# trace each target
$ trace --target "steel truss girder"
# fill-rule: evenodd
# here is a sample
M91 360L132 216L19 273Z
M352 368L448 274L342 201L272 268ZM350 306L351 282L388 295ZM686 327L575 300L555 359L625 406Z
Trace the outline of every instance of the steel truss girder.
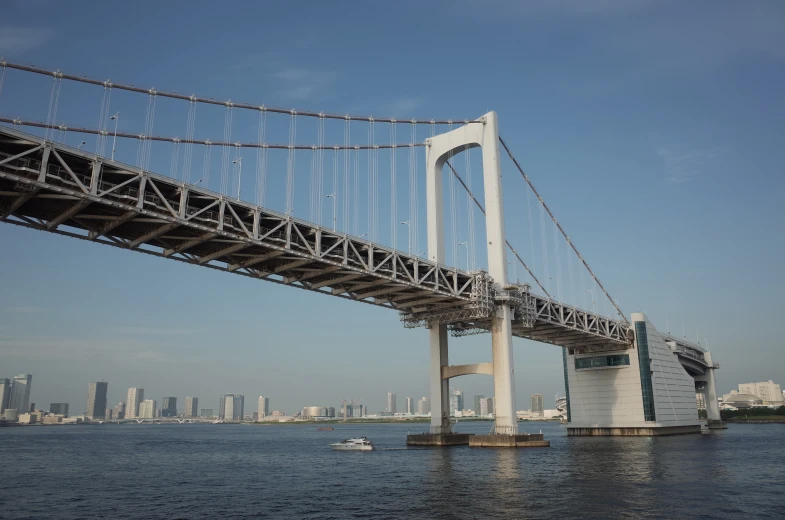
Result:
M497 287L487 273L479 271L469 273L435 263L326 228L142 170L105 159L8 128L0 127L0 204L12 197L0 210L6 222L150 254L158 256L401 311L401 319L406 327L448 324L454 334L462 335L490 329L491 315L499 304L509 304L514 311L513 335L564 346L596 349L631 344L633 334L623 323L530 293L527 286Z
M9 222L183 261L264 278L278 283L301 284L308 289L333 294L332 289L341 289L340 296L394 308L398 298L408 299L411 293L422 293L467 303L471 302L469 287L472 275L306 222L160 176L111 161L97 162L91 154L7 128L0 129L0 186L0 190L37 200L36 205L16 204L7 205ZM49 164L42 179L38 174L43 151L50 147L57 164ZM358 279L363 283L374 283L375 289L369 292L343 284ZM233 259L232 254L245 250L254 257L242 262ZM57 199L44 196L67 197L67 207ZM294 271L306 265L310 266L306 274ZM89 218L79 219L80 212Z

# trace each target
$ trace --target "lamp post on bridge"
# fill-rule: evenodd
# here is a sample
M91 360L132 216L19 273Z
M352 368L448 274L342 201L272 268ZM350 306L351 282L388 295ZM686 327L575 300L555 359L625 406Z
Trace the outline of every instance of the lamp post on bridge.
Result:
M591 294L592 298L592 310L596 315L596 305L594 293L593 289L587 289L583 291Z
M408 253L411 254L411 224L410 220L406 220L408 221L403 221L399 224L403 225L407 225L407 233Z
M86 141L83 141L78 145L77 149L80 150L82 149L82 145L83 147L86 143Z
M239 168L238 169L238 186L237 197L238 201L240 199L241 187L242 164L242 157L238 157L238 158L232 161L232 164L238 164Z
M336 231L337 223L336 209L337 205L336 193L326 194L326 198L332 198L333 204L333 231Z
M559 275L554 277L550 277L550 279L554 279L555 277L557 288L557 297L559 302L561 302L560 285ZM593 294L592 292L592 296L593 298Z
M116 141L117 131L119 119L119 113L118 111L115 115L111 116L110 120L114 120L115 124L113 142L111 158L112 161L114 161L115 152L116 146Z

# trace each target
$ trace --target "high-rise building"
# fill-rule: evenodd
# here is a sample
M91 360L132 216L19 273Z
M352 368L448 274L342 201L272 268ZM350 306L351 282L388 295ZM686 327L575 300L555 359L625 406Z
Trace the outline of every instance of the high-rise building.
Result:
M32 375L28 374L21 374L14 377L11 386L9 401L6 409L16 409L19 414L28 412L30 391L32 379Z
M480 412L480 400L485 398L485 396L481 394L477 395L474 395L474 411L476 415L481 415Z
M411 416L414 412L414 401L412 397L406 397L406 413Z
M105 410L105 414L104 418L107 420L112 420L113 418L113 410L110 408L106 408Z
M228 421L240 421L243 419L244 409L244 396L239 394L226 394L220 398L219 418Z
M120 402L114 407L113 414L115 419L124 419L125 417L126 407L126 403L124 402Z
M69 403L50 403L49 412L50 414L68 416L69 410Z
M89 382L87 409L87 417L90 419L104 419L107 401L108 382Z
M212 409L205 408L200 410L200 417L214 417L214 410Z
M152 419L156 418L157 404L155 400L148 399L141 402L139 406L139 411L137 417L141 419Z
M783 401L781 386L771 380L764 382L741 384L738 386L740 394L749 394L757 396L762 400L764 405L781 405Z
M705 410L706 408L706 403L705 394L701 392L697 392L696 395L696 400L697 408L700 410Z
M456 390L452 391L450 395L450 415L454 416L456 411L464 410L464 403L463 392L457 388Z
M479 400L479 405L476 414L480 416L487 416L491 415L492 411L489 405L492 406L492 400L489 398L484 398L484 397Z
M270 406L270 401L269 397L259 396L258 401L258 418L263 418L269 416L271 411Z
M131 419L136 418L139 414L140 405L144 398L144 388L129 388L127 396L125 414L125 419Z
M396 394L391 392L388 392L387 397L387 411L391 413L396 413Z
M418 401L417 413L421 415L428 415L431 411L431 407L430 398L424 397Z
M177 417L177 397L165 397L162 399L161 412L161 417Z
M6 378L0 378L0 414L2 414L8 406L10 398L11 388L11 381Z
M487 403L488 415L494 414L495 416L495 399L491 397L487 398Z
M187 396L185 399L185 405L184 416L188 418L193 418L198 416L198 397L193 397Z
M536 413L543 414L544 410L544 403L542 394L531 394L531 409L532 413Z

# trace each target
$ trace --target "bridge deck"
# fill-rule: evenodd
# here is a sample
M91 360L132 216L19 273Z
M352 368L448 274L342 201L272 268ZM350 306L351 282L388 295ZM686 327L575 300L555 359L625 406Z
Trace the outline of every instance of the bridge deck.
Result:
M467 272L445 266L210 191L8 128L0 125L0 221L163 257L397 310L411 323L425 316L451 323L454 331L488 330L496 293L502 292L483 271ZM515 314L514 335L563 346L614 347L630 344L631 333L624 323L531 294L523 310Z

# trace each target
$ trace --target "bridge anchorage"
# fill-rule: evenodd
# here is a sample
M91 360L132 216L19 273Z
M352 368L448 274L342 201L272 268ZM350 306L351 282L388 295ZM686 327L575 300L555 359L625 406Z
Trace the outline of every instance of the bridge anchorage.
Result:
M395 144L395 119L361 118L274 109L248 104L230 104L97 81L0 61L0 67L53 79L52 99L58 99L60 82L69 81L103 87L102 128L91 130L55 125L53 114L45 124L0 116L0 222L85 240L395 310L406 328L428 328L430 359L431 426L428 435L409 437L412 444L464 444L502 446L538 446L548 441L519 435L516 411L512 337L519 337L562 347L569 435L650 435L700 432L695 391L706 393L709 425L720 425L714 373L719 367L700 344L659 332L642 312L627 320L572 243L498 133L495 111L453 129L452 121L411 121L412 139L408 145ZM567 245L620 316L616 319L566 303L550 294L507 240L502 194L500 144L539 201L542 221L545 212ZM449 265L445 250L445 212L443 174L445 165L485 217L486 270L475 268L467 250L466 270ZM395 189L391 189L392 246L380 244L375 199L378 195L380 149L390 152L391 186L395 186L395 159L399 147L408 147L411 166L409 217L409 252L397 250L395 240L396 219ZM495 412L493 435L470 437L453 433L449 415L449 379L469 374L493 376ZM148 99L148 117L145 134L114 134L138 142L137 167L123 163L105 155L110 89L139 92ZM252 110L260 113L258 143L194 140L193 125L196 104L219 105L226 110L225 135L231 135L231 110ZM150 136L156 96L189 103L187 139ZM273 149L288 154L286 211L274 211L264 204L266 154ZM448 338L482 333L491 335L491 361L468 365L449 365ZM311 153L312 215L308 221L294 216L296 150ZM424 150L426 167L427 258L414 254L418 191L415 150ZM471 194L471 179L462 180L451 159L474 148L481 150L484 206ZM256 205L241 199L242 147L258 149ZM332 226L321 226L322 151L333 153ZM358 235L360 148L368 153L368 234ZM149 171L150 142L172 143L171 177ZM289 145L267 143L264 131L269 113L286 117L291 129ZM177 179L180 143L205 145L203 177L195 182L191 155L183 155L182 181ZM318 147L295 143L296 117L318 120ZM224 150L220 194L209 186L210 148L220 144ZM94 154L59 142L67 131L99 135ZM324 146L324 118L346 125L343 146ZM509 280L507 249L532 277L532 284ZM370 130L368 146L352 144L352 121L364 121ZM391 126L390 145L376 145L372 128L383 123ZM416 124L429 124L433 135L423 143L416 141ZM343 230L337 226L337 201L343 189ZM339 149L344 156L344 185L338 182ZM20 131L19 126L45 129L44 137ZM231 164L237 164L236 189L230 186ZM447 133L435 133L435 124L451 125ZM452 237L452 264L457 266L455 236Z

